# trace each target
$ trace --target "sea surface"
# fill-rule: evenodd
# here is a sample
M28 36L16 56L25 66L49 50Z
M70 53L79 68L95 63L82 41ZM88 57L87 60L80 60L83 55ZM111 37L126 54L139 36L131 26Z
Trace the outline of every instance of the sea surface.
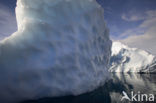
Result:
M20 103L152 103L150 102L156 103L156 74L140 74L130 73L126 74L120 73L112 73L109 75L111 75L110 79L101 87L100 87L92 92L84 94L77 96L69 96L53 98L44 98L36 100L28 100ZM121 100L124 95L123 92L126 93L130 100L126 99ZM153 100L151 96L152 95L154 95L154 101L150 101L148 100ZM135 96L133 99L132 100L132 96ZM133 92L133 95L132 94Z

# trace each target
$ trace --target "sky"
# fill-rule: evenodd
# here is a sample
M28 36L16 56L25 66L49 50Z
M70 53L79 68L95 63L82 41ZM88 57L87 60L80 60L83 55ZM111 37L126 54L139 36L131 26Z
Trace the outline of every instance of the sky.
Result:
M107 25L110 31L110 36L113 41L119 41L130 46L130 47L134 47L142 49L156 55L156 6L156 0L97 0L100 5L104 8L104 17ZM0 0L0 40L10 35L17 30L16 18L15 14L16 0Z

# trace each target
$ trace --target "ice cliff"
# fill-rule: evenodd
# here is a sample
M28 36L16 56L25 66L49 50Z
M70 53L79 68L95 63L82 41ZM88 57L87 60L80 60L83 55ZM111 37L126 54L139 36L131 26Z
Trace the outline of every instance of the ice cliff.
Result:
M14 33L9 37L1 41L0 46L0 102L5 103L6 100L10 102L23 100L30 99L35 99L45 97L59 96L70 95L78 95L87 92L91 91L104 84L109 75L108 72L109 61L111 53L111 42L109 38L108 30L105 24L103 14L103 10L101 6L94 0L17 0L16 15L18 27L18 31Z
M142 73L143 72L145 73L156 72L156 57L153 55L143 50L135 48L131 48L126 45L123 44L119 42L113 42L112 47L112 56L110 62L111 67L110 67L109 71L112 72L138 72Z

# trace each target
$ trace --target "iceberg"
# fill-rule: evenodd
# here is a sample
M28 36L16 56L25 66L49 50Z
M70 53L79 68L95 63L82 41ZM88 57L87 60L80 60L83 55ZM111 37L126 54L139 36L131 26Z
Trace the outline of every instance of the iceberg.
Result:
M10 36L6 38L0 42L0 102L5 103L6 101L11 103L23 100L32 99L36 99L46 97L52 97L70 95L78 95L84 93L89 92L103 85L109 77L109 72L108 72L110 56L111 56L111 41L109 38L109 31L104 21L104 12L102 7L94 0L17 0L16 15L18 27L18 30Z
M143 50L136 48L131 48L126 45L123 44L119 42L113 42L112 47L112 54L110 62L110 66L109 71L112 72L124 72L128 73L129 72L146 73L151 73L156 72L156 57L153 55Z

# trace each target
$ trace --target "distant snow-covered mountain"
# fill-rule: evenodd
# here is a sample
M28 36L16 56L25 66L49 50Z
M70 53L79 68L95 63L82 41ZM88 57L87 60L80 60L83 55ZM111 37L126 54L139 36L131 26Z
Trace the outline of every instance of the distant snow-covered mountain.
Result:
M109 71L112 72L143 72L147 73L152 72L156 72L156 57L153 55L143 50L135 48L131 48L119 42L113 42L112 49L112 54L110 62L110 67Z

